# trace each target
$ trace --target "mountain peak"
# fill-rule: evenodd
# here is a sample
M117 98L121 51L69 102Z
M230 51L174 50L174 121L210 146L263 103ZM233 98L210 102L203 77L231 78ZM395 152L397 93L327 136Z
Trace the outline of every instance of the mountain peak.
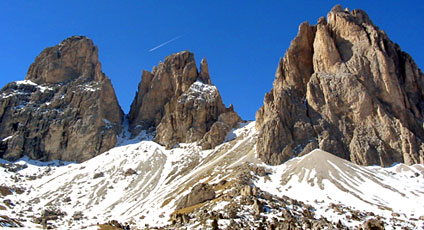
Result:
M98 59L98 50L92 41L92 40L84 36L73 36L64 40L56 46L44 49L37 57L34 62L29 68L27 75L25 79L39 84L48 83L65 83L80 78L84 78L91 80L101 81L105 77L101 70L101 65Z
M386 34L373 24L368 15L362 10L344 10L338 4L328 13L327 20L320 18L317 25L302 23L296 36L278 66L272 90L265 96L264 105L256 114L256 126L259 131L257 150L262 160L270 164L280 164L294 156L303 155L316 148L331 152L338 156L362 165L391 165L395 162L403 162L411 164L424 162L424 131L422 124L424 109L420 101L424 100L424 76L410 56L404 52L388 38Z
M59 46L64 46L68 44L76 42L82 40L88 40L92 42L88 37L80 35L75 35L71 36L65 39L61 42L60 41Z
M341 6L340 5L336 5L327 15L327 19L332 22L335 23L335 17L343 18L343 20L347 20L348 21L353 22L359 25L364 24L366 24L374 26L374 25L366 12L360 9L355 9L351 11L347 8L343 10Z
M156 130L155 141L170 148L179 143L183 143L201 141L204 148L211 148L223 142L228 131L232 129L240 120L239 116L230 108L226 108L216 87L211 84L208 67L206 59L202 60L199 74L195 61L194 54L188 51L183 51L166 57L164 63L160 62L158 66L153 68L153 72L143 71L142 78L136 96L132 104L129 116L132 135L136 135L143 129Z
M44 49L29 68L26 81L12 82L5 86L0 92L0 156L6 159L15 160L25 155L38 160L65 160L82 162L112 148L117 142L117 135L121 133L123 115L110 80L103 74L98 57L97 48L91 40L83 36L73 36L62 41L59 45Z

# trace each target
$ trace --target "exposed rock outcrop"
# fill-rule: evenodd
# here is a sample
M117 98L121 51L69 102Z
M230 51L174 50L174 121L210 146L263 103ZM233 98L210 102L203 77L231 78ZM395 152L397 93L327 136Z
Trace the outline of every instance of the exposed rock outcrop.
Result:
M361 10L347 11L336 5L328 14L326 19L320 18L317 25L312 26L307 23L301 24L298 33L278 66L272 91L265 95L264 104L256 114L256 126L259 131L257 149L262 160L270 164L279 164L294 156L305 154L315 148L320 148L361 165L390 165L395 162L404 162L408 164L424 163L424 143L423 115L424 83L423 74L409 55L401 50L398 45L392 42L384 32L374 25L366 13Z
M190 193L180 199L176 207L177 210L180 209L193 206L194 205L199 204L206 201L214 199L216 195L214 190L212 186L202 183L200 183L195 186L194 186L190 192Z
M362 226L362 229L365 230L383 230L385 229L385 225L383 221L376 219L372 219L365 221Z
M142 129L156 130L155 141L169 148L173 147L176 143L187 143L199 141L204 148L212 148L223 142L228 131L234 127L240 120L239 116L235 113L232 106L226 108L216 87L211 84L207 63L205 59L201 61L200 72L198 72L193 54L187 51L185 51L168 56L163 63L159 63L158 67L154 67L152 72L143 71L142 78L135 98L132 104L129 116L131 132L134 135L138 134Z
M121 131L123 113L116 98L115 93L110 81L101 70L101 65L98 59L98 50L91 40L82 36L74 36L62 41L59 45L45 49L30 67L25 81L13 82L6 85L0 92L0 157L10 160L14 160L26 155L33 159L46 160L84 161L112 148L117 143L117 136Z

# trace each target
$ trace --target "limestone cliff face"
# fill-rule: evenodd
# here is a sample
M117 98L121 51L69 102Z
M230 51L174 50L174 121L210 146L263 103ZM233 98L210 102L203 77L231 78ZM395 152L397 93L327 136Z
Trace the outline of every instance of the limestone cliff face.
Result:
M65 83L80 78L85 78L88 80L102 81L105 77L101 70L101 65L98 59L98 49L91 40L83 36L73 36L64 40L57 46L47 48L38 56L33 64L29 68L26 79L38 84L51 83Z
M424 131L423 127L424 97L424 83L423 74L409 55L401 50L398 45L392 42L384 32L374 25L366 13L361 10L347 11L336 5L328 14L326 19L320 18L317 25L312 26L307 23L301 24L298 35L292 42L284 57L280 62L276 72L273 88L265 97L264 104L256 114L257 121L256 126L259 132L257 149L262 160L270 164L279 164L294 156L305 154L315 148L320 148L361 165L377 165L388 166L395 162L404 162L408 164L424 163Z
M0 92L0 154L2 158L14 160L26 155L33 159L44 160L51 160L84 161L112 148L117 143L117 135L121 132L123 115L110 81L101 70L101 65L98 59L97 48L90 39L80 36L74 36L62 41L59 45L45 49L30 67L25 81L13 82L6 85Z
M173 147L176 143L188 143L198 141L205 148L212 148L223 142L228 131L234 127L240 119L234 111L232 107L226 108L216 87L211 84L207 63L205 59L201 61L200 72L198 72L193 54L187 51L183 51L169 56L150 72L143 71L142 78L135 98L132 104L129 116L131 132L134 135L138 134L142 129L156 130L155 141L169 148ZM223 119L228 116L232 119Z

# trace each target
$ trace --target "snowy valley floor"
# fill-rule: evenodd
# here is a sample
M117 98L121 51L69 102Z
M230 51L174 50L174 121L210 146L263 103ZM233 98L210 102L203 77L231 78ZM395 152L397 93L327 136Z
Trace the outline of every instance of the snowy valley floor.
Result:
M380 219L388 230L405 228L424 229L424 165L409 166L401 164L388 168L359 166L317 149L304 156L293 159L279 166L268 166L257 160L255 150L256 136L254 122L240 124L240 128L234 130L228 135L227 142L212 150L203 150L195 144L182 144L174 149L168 150L152 141L145 133L130 141L123 137L118 146L105 153L83 163L61 162L38 162L24 158L16 162L1 161L0 176L0 226L27 229L41 229L45 226L60 229L99 229L98 225L113 220L128 224L133 229L160 227L167 229L200 229L211 228L213 219L217 219L220 228L239 229L257 228L290 219L302 228L312 228L322 225L324 229L332 225L348 229L356 229L369 219ZM197 183L207 183L215 189L216 198L182 210L175 210L179 200L190 192Z

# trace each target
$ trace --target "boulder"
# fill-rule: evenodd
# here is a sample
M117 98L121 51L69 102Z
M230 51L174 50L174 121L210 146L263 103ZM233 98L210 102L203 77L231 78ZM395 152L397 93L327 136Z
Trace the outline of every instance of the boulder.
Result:
M366 221L362 224L362 229L365 230L383 230L385 229L385 225L383 221L376 219L370 219Z
M200 183L193 187L189 194L186 195L179 200L177 204L176 209L181 209L205 202L206 201L214 199L216 195L214 190L213 187L208 184Z

